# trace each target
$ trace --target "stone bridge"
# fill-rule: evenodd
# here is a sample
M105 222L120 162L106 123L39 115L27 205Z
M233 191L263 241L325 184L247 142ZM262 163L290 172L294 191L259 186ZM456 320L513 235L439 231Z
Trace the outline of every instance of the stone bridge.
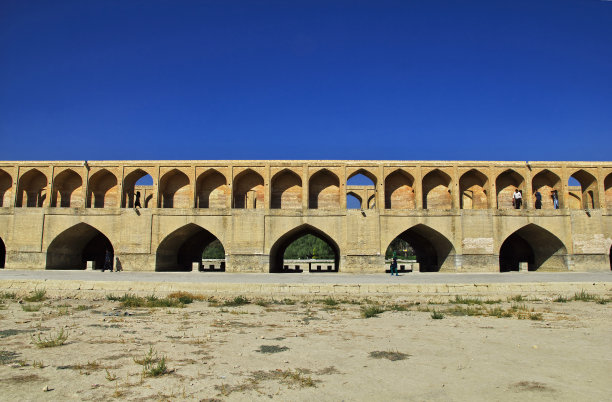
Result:
M291 242L308 232L326 241L335 252L334 271L370 273L385 272L385 251L394 238L401 237L413 247L422 271L467 272L493 272L517 270L521 262L526 262L530 271L609 271L612 239L612 162L362 161L24 161L0 163L0 266L13 269L84 269L88 260L101 265L107 249L114 255L114 264L125 271L187 271L202 258L203 249L217 238L225 249L225 270L229 272L283 272L283 253ZM522 209L513 209L512 196L516 189L522 192L524 203ZM366 176L369 184L347 184L356 175ZM554 209L551 193L557 189L560 209ZM536 191L542 195L542 209L534 209ZM354 197L357 208L347 208L347 198ZM141 208L134 208L138 193ZM140 179L150 175L148 184Z

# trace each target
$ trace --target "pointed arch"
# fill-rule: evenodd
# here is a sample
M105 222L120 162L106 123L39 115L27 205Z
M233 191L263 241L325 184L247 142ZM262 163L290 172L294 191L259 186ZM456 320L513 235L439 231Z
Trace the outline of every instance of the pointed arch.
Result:
M0 269L4 268L5 267L6 255L6 247L4 242L2 238L0 236Z
M0 207L9 207L11 203L13 182L11 175L4 170L0 169Z
M496 177L496 187L497 209L514 209L513 200L513 195L517 189L522 192L524 189L524 178L517 172L511 169L507 169Z
M162 240L157 248L156 255L156 271L191 271L193 262L197 262L200 267L202 263L202 255L206 247L213 242L219 239L209 231L198 225L193 223L189 223L175 230L169 234ZM225 270L225 263L222 263L222 270Z
M311 176L309 182L309 209L336 209L340 208L340 185L338 176L327 169L321 169Z
M95 261L95 265L96 269L102 269L108 254L112 265L114 253L114 249L108 237L99 230L89 224L83 223L78 223L62 232L54 238L47 248L46 263L46 269L86 269L86 261Z
M356 192L350 191L348 192L347 193L347 208L350 209L362 209L364 208L362 199ZM350 199L352 199L356 200L359 206L358 208L350 206L353 204Z
M302 181L299 175L290 169L284 169L273 176L271 183L272 187L271 208L274 209L302 209Z
M593 209L599 206L599 194L597 181L594 175L582 169L580 169L573 173L570 177L576 179L580 184L580 188L578 196L579 200L578 205L570 203L570 209Z
M604 182L605 202L606 208L612 208L612 173L611 173L606 176Z
M542 209L554 209L552 194L555 189L559 195L559 200L561 203L561 182L560 177L546 168L535 175L532 179L532 193L540 192L542 199Z
M136 190L136 183L141 179L146 176L152 177L150 173L140 168L139 168L129 173L129 174L124 177L123 182L122 207L127 208L133 208L134 206L136 194L138 190ZM141 205L146 208L148 207L148 203L153 197L152 190L153 186L143 186L146 187L151 187L147 194L144 195L144 204L141 199Z
M160 188L159 193L161 198L159 207L164 208L188 208L192 207L192 200L190 188L190 182L188 176L178 169L173 169L161 176L160 183Z
M321 230L309 224L302 224L285 233L285 234L279 237L271 248L269 253L270 259L269 272L274 273L283 272L284 267L283 260L285 251L289 245L299 238L305 235L310 234L322 240L330 246L334 253L334 271L338 273L340 258L340 249L337 243L327 234Z
M567 271L566 257L567 251L562 241L552 233L538 225L531 223L515 231L506 238L499 249L499 258L500 272L518 271L520 262L527 262L529 271L541 270L546 271Z
M118 206L118 185L117 177L107 169L101 169L92 175L89 180L87 203L88 201L88 207L99 208L112 208Z
M371 180L373 185L376 186L377 184L377 179L376 175L369 171L369 170L362 168L359 169L351 173L347 178L347 184L348 186L348 181L355 176L360 175L362 175L366 177Z
M455 254L455 249L451 242L442 234L436 230L424 224L417 224L398 234L396 237L403 240L411 246L416 256L417 263L419 263L421 272L439 272L445 265L449 266L455 264L451 260L450 256ZM386 250L393 241L393 239L385 249Z
M52 207L83 207L84 205L80 190L82 190L82 185L83 181L80 175L71 169L65 169L54 178L53 193L51 204Z
M47 186L48 188L47 178L44 174L35 168L28 171L21 176L19 180L17 204L18 207L42 207L47 197Z
M451 177L447 174L439 169L435 169L427 173L423 178L423 209L438 209L445 210L452 209L452 200L450 191Z
M228 200L230 196L230 189L227 183L226 177L221 173L215 169L210 169L200 174L196 182L197 204L198 208L224 208L228 207Z
M414 177L402 169L397 169L385 178L385 209L416 209L414 186Z
M233 208L250 209L258 209L265 208L264 185L263 177L258 173L251 169L247 169L237 175L234 180Z
M488 177L477 169L471 169L463 174L459 179L461 209L488 209Z

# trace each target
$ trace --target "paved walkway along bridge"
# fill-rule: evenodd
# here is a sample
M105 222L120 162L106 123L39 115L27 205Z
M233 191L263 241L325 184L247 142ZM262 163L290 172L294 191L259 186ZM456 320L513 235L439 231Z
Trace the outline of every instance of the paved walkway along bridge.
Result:
M325 241L333 251L333 273L384 273L386 248L398 237L410 245L416 256L416 267L425 272L506 272L526 268L530 271L609 271L612 240L612 162L357 161L22 161L0 163L0 267L19 269L84 269L91 260L100 268L109 254L115 267L127 271L189 271L202 268L202 254L206 247L218 239L224 251L225 261L216 270L230 272L285 272L284 252L291 243L307 233ZM522 193L523 205L515 210L512 196L517 189ZM541 208L536 209L536 198L541 197ZM558 210L554 202L555 191L558 196Z

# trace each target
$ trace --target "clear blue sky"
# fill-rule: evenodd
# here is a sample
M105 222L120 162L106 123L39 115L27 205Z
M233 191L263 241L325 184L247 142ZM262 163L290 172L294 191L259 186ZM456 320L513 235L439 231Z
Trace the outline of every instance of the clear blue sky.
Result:
M43 0L1 0L0 5L0 160L202 159L394 159L523 160L611 160L612 148L612 1L591 0L319 1L279 1Z

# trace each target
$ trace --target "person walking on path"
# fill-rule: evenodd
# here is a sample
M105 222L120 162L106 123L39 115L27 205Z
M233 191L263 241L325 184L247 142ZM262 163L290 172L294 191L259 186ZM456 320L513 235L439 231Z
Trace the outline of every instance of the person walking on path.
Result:
M517 189L515 189L515 193L513 195L513 202L515 209L519 209L521 208L522 200L522 196L521 192Z
M391 261L390 270L391 275L392 277L394 273L394 271L396 276L399 276L397 270L397 255L395 251L393 253L392 263Z
M553 201L554 207L554 209L559 209L559 205L558 194L557 190L553 190L551 196Z
M536 191L535 196L536 200L535 201L535 209L541 209L542 207L542 196L540 192L538 191Z

